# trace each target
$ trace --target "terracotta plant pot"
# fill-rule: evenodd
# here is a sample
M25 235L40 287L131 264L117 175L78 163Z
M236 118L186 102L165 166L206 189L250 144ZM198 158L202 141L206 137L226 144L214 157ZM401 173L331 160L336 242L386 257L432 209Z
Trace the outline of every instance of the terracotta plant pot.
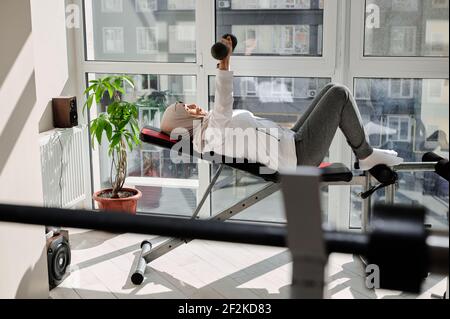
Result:
M142 186L140 187L136 187L138 190L142 192L142 207L144 207L148 209L152 209L157 208L160 206L160 201L162 193L162 188L160 187L146 186Z
M99 196L104 193L111 192L111 189L105 189L94 193L93 198L98 204L100 210L107 211L119 212L123 212L132 214L136 214L137 208L137 204L138 200L142 197L142 193L138 189L123 188L122 191L129 192L133 194L133 196L125 198L117 198L119 199L107 198Z

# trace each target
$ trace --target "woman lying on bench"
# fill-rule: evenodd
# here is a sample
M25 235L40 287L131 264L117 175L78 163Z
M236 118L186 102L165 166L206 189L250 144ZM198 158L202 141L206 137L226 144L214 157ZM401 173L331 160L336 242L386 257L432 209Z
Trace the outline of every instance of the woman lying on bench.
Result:
M358 108L354 98L348 88L334 84L327 84L315 98L307 110L292 129L286 129L269 120L256 117L250 112L243 110L233 111L233 73L229 71L230 57L232 50L231 38L221 40L224 44L228 46L230 54L219 63L216 79L216 88L214 109L209 112L194 104L186 104L179 102L168 107L163 116L161 124L162 131L170 135L173 130L180 128L187 130L194 136L193 141L195 150L200 153L212 151L233 158L245 157L256 162L262 163L274 170L293 168L300 165L317 166L323 161L332 142L338 127L342 130L359 163L360 169L368 170L377 165L382 164L393 166L400 164L404 160L398 156L397 152L372 148L369 144ZM258 135L263 134L265 139L274 139L278 147L276 153L265 143L258 142L228 147L226 145L235 143L236 134L225 132L234 129L253 129ZM223 133L219 139L217 132ZM272 134L275 128L277 134ZM241 151L246 151L244 156Z

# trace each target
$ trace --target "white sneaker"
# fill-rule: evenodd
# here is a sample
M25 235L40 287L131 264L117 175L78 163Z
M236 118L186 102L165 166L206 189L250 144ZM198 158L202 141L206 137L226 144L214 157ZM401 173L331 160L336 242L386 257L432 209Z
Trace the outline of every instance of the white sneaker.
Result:
M390 167L398 165L403 163L404 159L396 155L399 154L394 151L388 152L384 150L374 149L373 153L370 156L363 160L359 160L359 166L362 171L367 171L376 166L383 164Z

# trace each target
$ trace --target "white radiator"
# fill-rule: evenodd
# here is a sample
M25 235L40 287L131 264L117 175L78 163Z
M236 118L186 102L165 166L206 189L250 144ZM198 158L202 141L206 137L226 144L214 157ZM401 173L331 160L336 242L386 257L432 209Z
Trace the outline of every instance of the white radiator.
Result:
M57 129L41 134L40 143L42 174L43 185L44 205L48 207L70 208L85 200L86 196L86 169L84 145L87 140L87 128L77 128L67 129Z

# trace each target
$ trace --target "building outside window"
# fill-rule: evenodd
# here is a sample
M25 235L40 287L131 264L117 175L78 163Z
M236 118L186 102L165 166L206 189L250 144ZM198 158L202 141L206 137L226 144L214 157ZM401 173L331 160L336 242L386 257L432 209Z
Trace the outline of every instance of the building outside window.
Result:
M365 32L365 45L364 54L367 56L423 56L444 57L449 55L449 30L448 17L449 1L443 1L395 0L391 1L381 0L367 0L366 5L376 5L380 10L380 16L379 27L372 27L372 25L366 25Z
M413 80L411 79L390 79L389 82L389 96L393 98L408 99L413 97Z
M250 56L252 55L287 56L321 56L323 44L323 2L315 0L253 0L249 1L239 0L232 0L228 1L218 1L216 16L217 28L217 37L230 32L236 35L241 40L234 54ZM279 15L282 9L283 14Z
M387 127L396 131L397 132L391 135L390 140L394 142L411 142L411 118L409 116L387 115Z
M84 71L91 78L121 72L136 76L137 90L127 89L126 100L140 102L140 125L157 125L163 110L156 101L164 97L167 105L179 100L212 109L214 102L214 77L217 63L207 54L214 38L219 39L226 33L235 33L240 41L233 58L235 100L234 109L251 111L257 116L269 118L283 127L292 128L321 89L330 81L342 83L353 90L371 143L375 147L397 150L406 161L419 162L424 152L434 151L448 158L448 68L440 67L448 64L448 1L397 1L379 0L353 1L349 12L338 17L336 1L256 0L227 0L205 1L198 5L196 1L158 0L155 8L152 1L123 1L121 15L102 11L102 1L85 0L86 12L86 60L81 63ZM171 179L183 179L183 189L171 189L164 186L147 190L146 199L151 193L160 194L159 200L145 201L140 209L147 213L188 215L192 213L199 195L216 167L193 164L173 165L167 152L149 145L144 145L130 157L130 174L137 177ZM448 191L432 173L402 173L397 199L399 203L431 203L432 210L427 221L437 227L445 227L448 208ZM229 203L237 201L263 185L262 180L228 169L221 179L221 186L215 190L207 210L210 215ZM337 208L330 211L331 221L348 228L360 228L361 200L356 196L361 189L331 188L323 193ZM240 215L239 219L269 222L284 222L280 194L276 194ZM351 166L351 150L341 147L346 141L338 134L329 155L331 161L341 161ZM364 22L368 15L365 7L372 4L380 7L380 28L373 28ZM358 24L343 35L348 41L338 41L335 36L337 28L349 20ZM348 61L339 61L339 51L351 53ZM108 174L109 166L100 167L102 183ZM384 192L377 192L373 201L384 200ZM110 5L110 12L119 7L119 1ZM138 54L138 47L150 53ZM142 70L152 70L152 74L141 74ZM137 27L145 30L138 36ZM207 16L215 9L215 17ZM103 27L110 30L104 35ZM403 59L404 55L416 59Z
M196 15L195 10L196 0L137 0L117 1L111 0L107 1L85 0L86 14L85 28L86 36L86 60L91 61L138 62L183 63L196 63L195 47L197 42L195 33ZM120 15L111 13L120 11ZM105 34L104 29L111 30ZM178 25L181 27L172 27Z
M135 0L136 2L136 11L139 12L152 12L157 10L158 6L158 1L156 0Z
M119 13L123 12L123 0L101 0L101 4L102 12L107 13Z
M252 77L249 77L242 80L245 85L245 96L256 96L257 94L257 79L256 79Z
M195 54L196 50L196 40L195 42L196 34L195 36L196 30L194 23L184 23L180 22L175 25L169 25L169 53L190 54Z
M196 188L198 184L198 169L196 161L177 164L173 163L170 156L170 150L164 149L144 143L128 154L128 176L142 178L158 178L154 186L135 186L144 193L143 199L139 202L138 212L150 212L158 214L170 214L176 211L180 215L190 215L197 204ZM126 85L126 93L123 97L126 101L135 102L138 107L138 122L141 128L147 126L160 127L161 118L167 106L178 101L194 102L197 84L195 76L162 75L144 74L129 74L135 82L136 90ZM110 163L107 146L103 145L99 147L101 188L106 188L109 183ZM180 179L188 181L182 184L187 188L174 189L160 184L161 179L175 180ZM106 106L110 102L106 94L101 103L97 108L98 114L106 111ZM90 73L88 79L95 79L106 76L108 74L96 74Z
M448 38L449 22L445 20L436 19L434 20L430 20L426 22L425 49L428 55L437 56L448 54ZM448 7L448 1L447 3L447 9Z
M167 5L169 10L195 10L196 0L167 0Z
M138 54L153 54L158 52L157 32L157 28L153 27L154 28L137 27L136 30L137 46L137 50Z
M261 10L268 9L311 9L311 0L230 0L232 4L232 10L252 10L257 9ZM224 7L226 4L222 4L223 5L219 7Z
M355 83L355 99L358 100L370 100L371 98L371 87L372 81L368 80L360 80Z
M293 79L291 78L286 78L278 79L274 78L276 79L272 79L272 87L271 94L275 96L278 96L287 100L288 101L292 101L293 103L293 93L294 89L293 85Z
M434 8L441 9L445 9L449 7L449 0L432 0L432 7Z
M103 29L103 51L105 54L118 53L123 53L124 51L124 31L122 27L106 27L104 28Z
M448 80L438 79L375 79L360 78L355 80L355 87L356 93L364 87L371 87L370 99L364 93L362 97L355 96L372 146L384 149L393 149L399 152L399 156L404 158L405 162L420 162L424 154L431 151L440 154L445 157L449 156L449 146L448 142L449 130L448 118L449 114L448 101L449 91ZM423 203L430 207L428 222L438 228L448 227L448 221L447 217L448 205L443 203L448 202L448 187L435 173L411 172L400 173L399 185L396 195L396 202L406 204ZM360 224L359 217L363 205L357 194L361 189L353 186L352 193L350 223L351 227L358 228ZM378 192L372 197L374 202L384 200L384 192ZM435 95L435 99L429 97L430 89Z
M392 55L405 56L414 56L416 53L416 32L417 28L413 26L394 26L391 30L391 42L390 46Z
M392 0L392 11L407 12L417 12L419 8L419 0Z
M234 10L249 10L260 9L264 9L265 7L270 8L270 1L247 0L236 0L234 1L229 1L227 2L231 2L231 8ZM224 3L220 4L219 3L219 8L224 8L228 3L224 4Z
M297 97L294 93L297 89L296 80L306 91L322 89L331 80L326 78L294 78L272 77L238 77L234 81L234 109L241 110L247 110L258 116L269 119L286 128L292 128L311 103L313 97ZM212 213L216 213L227 206L259 189L265 185L263 181L250 175L237 171L226 168L220 183L225 186L214 190L212 198ZM283 212L281 194L277 193L271 196L265 201L247 209L235 218L241 220L261 220L273 222L283 222L285 218ZM214 77L210 77L209 84L209 106L213 108L215 87ZM325 191L323 196L328 196ZM213 171L217 168L214 166Z

